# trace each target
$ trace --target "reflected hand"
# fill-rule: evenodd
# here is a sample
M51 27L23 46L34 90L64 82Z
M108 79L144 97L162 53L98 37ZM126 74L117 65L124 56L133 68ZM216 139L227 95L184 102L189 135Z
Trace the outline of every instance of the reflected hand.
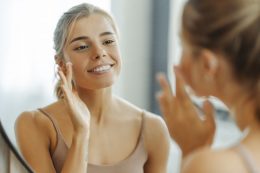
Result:
M72 63L68 62L67 64L66 62L66 76L60 68L58 69L58 73L60 77L62 82L61 87L65 97L65 99L64 99L67 104L69 108L70 114L70 116L75 132L81 132L85 133L87 132L89 136L90 118L90 114L89 110L86 105L80 98L77 92L73 86L72 85Z
M184 81L180 73L179 69L176 67L174 70L176 77L176 96L173 94L170 86L166 79L165 75L158 75L158 81L160 85L162 90L158 93L157 97L160 107L160 108L165 120L172 138L177 142L182 151L184 156L201 147L212 144L216 127L214 119L214 108L208 100L203 103L203 109L204 115L202 120L201 116L200 116L197 109L192 102L185 90L185 86Z

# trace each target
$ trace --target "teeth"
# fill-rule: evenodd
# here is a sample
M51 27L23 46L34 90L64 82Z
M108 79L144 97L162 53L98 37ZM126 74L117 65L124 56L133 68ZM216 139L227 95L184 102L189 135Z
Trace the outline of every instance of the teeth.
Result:
M93 72L103 72L108 70L112 67L109 65L103 65L105 66L98 67L94 69L93 68Z

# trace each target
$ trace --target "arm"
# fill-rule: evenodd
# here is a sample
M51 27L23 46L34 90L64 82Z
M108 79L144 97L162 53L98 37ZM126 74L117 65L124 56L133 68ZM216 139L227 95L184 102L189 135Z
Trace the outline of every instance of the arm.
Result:
M61 173L71 173L75 172L80 173L86 173L87 171L88 157L87 152L88 154L88 137L84 134L86 133L78 133L78 134L73 136L72 144L68 152L68 154L63 167Z
M33 169L35 172L40 173L55 173L55 169L52 162L49 150L50 146L50 137L48 133L49 127L48 128L48 123L42 123L47 121L43 117L35 116L34 113L30 112L24 112L16 119L15 128L16 139L19 147L22 154L25 159Z
M77 94L73 89L71 84L72 76L72 68L70 64L68 66L67 64L68 72L66 77L63 72L59 69L59 74L62 80L62 87L64 94L65 98L64 100L67 105L70 112L70 118L73 125L74 131L71 148L68 150L68 154L63 166L61 173L87 173L87 160L89 133L89 129L90 115L87 107L81 100ZM26 112L19 117L16 122L16 134L18 143L20 147L22 153L26 159L32 167L37 173L54 173L55 171L51 158L50 153L50 148L51 134L55 134L55 132L50 132L53 128L49 121L46 117L39 115L35 115L32 113ZM30 138L31 140L27 139Z
M30 165L36 173L54 173L56 172L53 164L50 151L51 139L51 135L56 133L52 125L47 118L38 114L30 112L25 112L20 115L16 121L15 127L16 133L16 138L20 149L22 154L26 160ZM74 136L72 142L70 149L68 150L68 154L61 172L64 173L75 173L73 172L82 173L86 173L87 165L86 155L87 151L87 147L88 139L84 133L77 133L78 136Z
M69 109L69 113L71 121L73 125L74 131L72 142L72 144L68 152L68 154L63 167L61 173L70 173L74 172L81 173L87 173L88 157L88 148L90 120L90 113L86 105L80 98L76 90L72 85L72 64L67 62L66 66L67 70L66 77L60 68L58 72L60 77L62 81L62 85L61 85L64 95L65 99L64 100L67 105Z
M170 143L170 139L167 128L164 122L159 116L153 115L148 113L145 118L145 122L144 126L145 126L144 132L145 146L148 153L148 159L145 165L144 170L145 173L165 173L167 172L167 168L169 153Z

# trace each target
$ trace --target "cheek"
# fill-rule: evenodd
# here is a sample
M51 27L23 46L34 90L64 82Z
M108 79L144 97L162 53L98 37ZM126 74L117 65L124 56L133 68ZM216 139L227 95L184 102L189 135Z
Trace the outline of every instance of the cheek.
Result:
M203 78L201 77L205 76L200 72L199 67L199 63L195 61L192 58L188 57L184 57L184 59L183 57L180 65L181 71L181 72L187 85L192 88L192 89L197 96L204 96L205 94L205 88L203 87L207 87L207 86L203 84Z
M122 60L120 52L116 47L114 50L110 52L110 57L112 57L113 61L115 61L117 65L118 73L120 73L122 65Z
M192 88L193 92L194 90L197 95L200 90L200 80L201 82L200 76L198 72L197 66L198 64L191 58L193 57L183 57L180 65L181 71L182 74L187 85Z

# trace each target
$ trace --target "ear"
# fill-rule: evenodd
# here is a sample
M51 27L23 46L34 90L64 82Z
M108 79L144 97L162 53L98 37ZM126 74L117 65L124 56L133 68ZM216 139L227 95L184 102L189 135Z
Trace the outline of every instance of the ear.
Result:
M200 56L201 56L200 59L202 62L202 67L205 74L206 75L210 76L214 76L216 73L219 65L219 61L216 54L213 52L209 50L205 49L206 50L202 50Z

